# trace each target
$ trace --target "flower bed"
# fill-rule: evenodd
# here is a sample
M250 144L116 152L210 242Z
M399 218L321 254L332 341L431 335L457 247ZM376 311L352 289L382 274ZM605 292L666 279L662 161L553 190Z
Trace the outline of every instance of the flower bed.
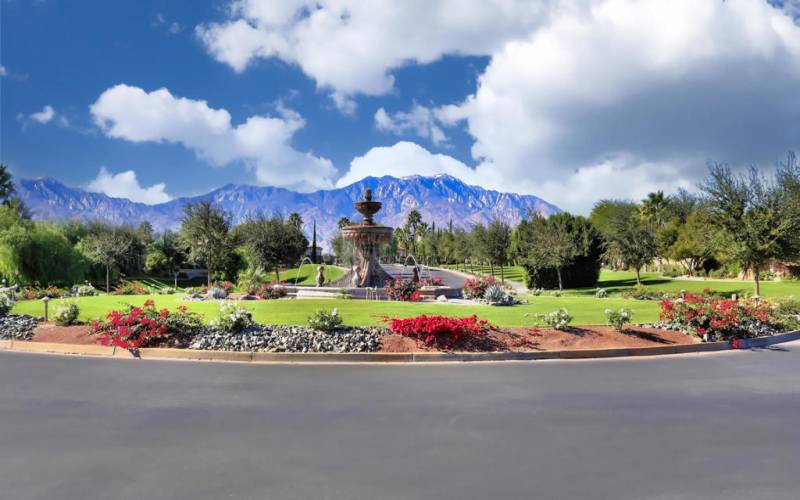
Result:
M388 280L385 286L385 293L390 300L394 300L415 302L420 300L422 296L419 283L409 280Z
M100 345L114 346L135 351L143 347L150 347L163 346L169 347L186 345L202 327L200 319L196 314L188 312L185 307L179 307L177 312L171 312L166 309L157 310L154 301L148 299L142 307L130 307L125 311L112 311L108 313L105 321L94 321L91 326L91 334L98 336Z
M707 294L696 294L686 293L678 298L662 298L659 317L665 327L678 330L701 337L705 340L728 340L775 334L776 330L770 323L770 314L772 307L769 303L757 299L745 300L733 300Z
M497 284L496 279L492 276L481 276L481 277L465 280L462 291L465 297L471 299L483 299L486 293L486 289Z
M426 347L444 350L449 350L474 343L485 337L488 332L497 328L484 320L479 320L475 315L463 318L454 318L442 316L428 316L424 314L413 318L384 318L389 326L389 330L392 334L399 335L413 339Z

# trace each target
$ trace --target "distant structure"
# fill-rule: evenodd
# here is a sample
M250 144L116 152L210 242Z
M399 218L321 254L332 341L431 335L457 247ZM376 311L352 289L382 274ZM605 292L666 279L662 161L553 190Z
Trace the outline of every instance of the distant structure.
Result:
M372 189L367 189L364 196L364 200L355 203L356 210L362 214L363 219L361 223L344 226L341 231L344 239L353 243L356 251L357 259L354 274L351 278L353 283L360 287L383 287L391 277L383 268L379 262L381 247L392 239L393 228L375 224L373 217L382 207L382 203L372 200Z

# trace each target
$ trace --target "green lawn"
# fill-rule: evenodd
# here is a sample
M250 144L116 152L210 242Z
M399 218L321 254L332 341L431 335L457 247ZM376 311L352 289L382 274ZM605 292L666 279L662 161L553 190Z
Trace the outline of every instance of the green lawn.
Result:
M304 264L298 268L294 268L280 271L280 279L284 281L299 285L316 285L316 270L319 265L313 264ZM345 270L339 267L326 265L325 272L326 282L334 281L344 276ZM275 281L275 274L274 272L266 274L270 281Z
M505 279L515 281L524 284L525 282L525 270L520 266L504 266L501 274L501 268L497 265L494 269L494 276L500 279L501 275L505 277ZM473 274L481 274L488 275L492 274L492 269L490 266L480 265L447 265L441 267L448 269L454 269L463 272L467 272Z
M701 292L706 288L716 292L722 292L728 294L736 293L741 296L754 294L753 281L729 280L694 280L666 278L657 273L642 273L642 285L646 288L659 291L676 293L685 290L691 292ZM603 287L611 296L618 295L627 290L633 289L636 285L635 273L631 272L620 272L603 270L597 287ZM767 298L790 297L788 296L800 297L800 282L794 281L770 281L761 283L761 295ZM565 295L576 296L595 296L596 287L589 288L565 290Z
M639 301L620 299L599 299L580 297L530 297L530 304L509 307L467 306L428 303L424 304L383 301L343 300L305 300L241 301L242 306L251 310L257 323L303 325L310 314L317 308L330 309L336 307L348 325L379 325L383 316L407 317L422 314L438 314L456 317L475 314L500 326L530 326L535 323L532 315L545 313L566 307L574 317L573 325L605 324L604 309L626 307L633 310L635 322L648 322L657 320L658 304L652 301ZM81 310L80 319L86 321L101 317L111 310L124 308L126 304L140 305L149 298L154 298L157 307L173 309L182 304L203 315L206 320L212 319L218 312L219 304L214 302L183 302L178 300L179 295L156 296L102 296L81 298L78 302ZM43 316L43 304L41 300L19 302L14 306L13 313ZM49 306L52 312L61 300L52 300Z

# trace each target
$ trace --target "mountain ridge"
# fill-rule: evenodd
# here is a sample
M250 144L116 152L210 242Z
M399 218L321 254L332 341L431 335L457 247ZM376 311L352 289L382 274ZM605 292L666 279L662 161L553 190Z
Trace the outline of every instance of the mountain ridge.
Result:
M318 238L326 247L337 231L336 223L343 216L357 221L360 216L352 204L361 199L366 188L372 189L374 199L383 202L383 207L377 218L380 223L395 227L402 225L408 212L416 208L425 219L444 225L452 221L454 226L465 228L497 218L516 225L530 210L546 215L561 212L559 208L535 196L501 192L467 184L452 176L443 174L435 176L379 177L370 176L352 184L332 189L301 193L278 187L228 183L205 194L177 198L163 203L150 205L69 186L51 177L20 180L17 184L18 195L36 219L62 221L67 220L98 220L112 224L138 224L146 220L157 230L178 228L184 205L199 201L211 201L231 213L234 224L259 213L286 215L297 211L304 220L309 239L312 222L317 221Z

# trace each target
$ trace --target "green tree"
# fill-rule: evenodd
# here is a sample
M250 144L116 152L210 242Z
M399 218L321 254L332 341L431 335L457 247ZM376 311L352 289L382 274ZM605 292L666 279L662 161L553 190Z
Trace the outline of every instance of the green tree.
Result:
M298 228L302 228L304 222L302 218L299 213L295 212L291 212L287 220L287 223L294 226Z
M90 233L83 242L83 250L89 259L101 265L105 268L105 285L106 293L110 292L110 271L112 267L117 266L122 259L127 253L131 245L132 241L129 234L117 228L103 226L98 224L93 227Z
M641 284L640 272L643 267L657 256L657 248L655 232L651 224L644 220L637 210L633 212L619 212L615 218L610 221L609 233L606 237L607 251L613 258L618 259L625 267L635 269L637 284Z
M557 276L559 290L563 290L562 270L571 263L576 256L578 251L577 243L567 224L568 220L563 217L554 216L549 219L537 214L531 221L531 241L527 242L525 255L529 260L534 261L541 266L555 269Z
M406 250L410 250L414 257L417 258L417 248L416 246L418 235L423 223L422 217L419 211L415 210L411 210L407 215L406 222L404 226L404 233L408 243Z
M266 218L263 214L246 222L247 226L247 236L246 247L252 260L257 266L265 271L274 271L278 281L280 281L280 265L293 264L300 260L308 247L308 242L299 227L290 222L285 222L279 217Z
M798 233L800 229L800 204L792 186L800 184L800 175L796 166L789 164L779 167L775 178L769 179L761 175L756 168L751 168L748 173L740 175L733 174L729 168L721 164L713 164L709 170L709 176L701 186L707 200L712 222L731 236L726 252L729 257L753 272L755 294L760 296L760 272L771 260L796 257Z
M511 244L511 236L512 232L510 226L506 223L498 219L494 219L490 223L484 230L481 225L477 236L479 240L482 255L487 259L490 264L492 274L494 274L494 265L500 265L501 280L504 284L504 267L508 260L509 251Z
M713 258L717 250L717 243L721 238L719 231L715 229L712 218L706 210L698 210L689 215L685 223L679 226L676 240L670 250L670 258L681 262L691 275L700 269L706 261Z
M48 223L38 222L34 224L27 221L23 223L11 225L0 230L0 274L8 283L48 285L52 284L71 285L84 280L88 266L86 260L69 241L58 226Z
M179 271L182 265L186 260L186 256L181 245L177 234L170 230L166 230L158 236L148 247L147 257L145 261L145 269L151 273L164 273L174 278L174 287L177 288L177 282Z
M15 187L13 181L11 173L6 165L0 164L0 200L5 204L9 203L11 197L15 191Z
M208 273L207 285L211 286L213 271L223 268L233 249L232 239L230 234L231 226L230 215L226 212L207 201L202 201L195 204L189 204L185 206L180 233L182 244L188 251L188 258L196 263L202 263L206 266Z

